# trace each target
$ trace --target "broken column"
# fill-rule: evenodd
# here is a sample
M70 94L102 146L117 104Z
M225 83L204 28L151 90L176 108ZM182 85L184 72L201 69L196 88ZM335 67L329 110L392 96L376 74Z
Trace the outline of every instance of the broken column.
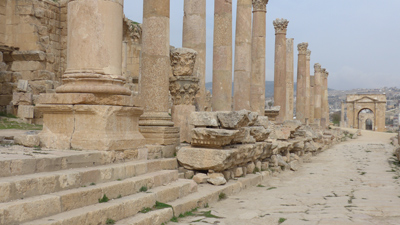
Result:
M252 0L238 0L237 5L236 28L235 51L234 78L234 91L233 102L234 110L241 110L243 109L250 110L250 85L251 63L251 29L252 7Z
M213 90L212 99L212 107L213 111L231 111L232 97L232 0L215 0L214 15L214 30L213 53L213 75L212 92Z
M174 126L180 128L180 142L184 142L191 143L191 131L192 127L189 120L191 113L196 111L195 104L195 97L199 89L199 78L193 75L197 53L197 52L191 49L185 48L181 48L175 49L174 47L170 52L173 77L170 77L170 92L173 100L173 104L171 112L172 116L172 121L174 122Z
M286 41L286 92L287 96L286 97L286 120L291 120L293 119L294 109L294 48L293 43L294 39L292 38L287 38Z
M73 1L68 3L68 52L67 69L62 77L63 85L56 89L56 94L43 94L38 100L37 108L43 112L44 127L40 135L42 145L47 148L58 149L83 149L106 150L133 150L140 146L144 143L144 138L138 130L138 120L143 111L131 97L131 91L123 87L125 80L122 76L122 39L123 1L85 0Z
M206 90L205 86L206 68L206 0L184 0L184 6L183 29L182 47L187 48L195 50L198 54L196 58L193 75L199 79L199 91L196 97L196 106L199 111L203 111L206 110Z
M169 87L170 59L170 0L147 0L143 2L142 49L140 87L140 93L141 101L144 107L144 113L140 118L140 131L146 139L146 144L156 144L167 145L179 143L179 128L172 126L174 125L169 114Z
M310 97L311 99L310 90L310 61L311 51L309 50L307 50L306 59L306 68L305 83L305 117L309 123L310 119L310 106L311 102Z
M252 47L251 60L252 58L251 67L251 104L250 102L251 111L260 113L258 115L264 115L265 105L265 61L266 31L266 6L269 0L253 0L253 13L252 36Z
M277 118L277 123L281 123L287 119L286 98L287 98L286 87L286 37L287 28L289 21L285 19L275 19L273 23L275 30L275 55L274 78L274 106L280 106L280 112Z
M321 112L322 98L321 92L322 88L321 77L321 65L318 63L317 62L314 66L314 81L315 79L314 94L315 99L314 106L314 123L320 125L321 117Z
M296 105L296 119L301 121L304 125L305 122L306 116L306 84L305 85L306 79L306 75L307 71L306 66L306 58L308 47L308 43L304 42L299 44L298 45L298 52L299 50L298 58L297 79Z

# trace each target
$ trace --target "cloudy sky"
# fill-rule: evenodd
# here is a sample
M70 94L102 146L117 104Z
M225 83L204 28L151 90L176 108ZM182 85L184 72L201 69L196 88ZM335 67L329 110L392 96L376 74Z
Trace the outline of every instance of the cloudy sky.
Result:
M275 38L272 21L277 18L284 18L290 20L287 37L294 38L296 44L303 42L309 42L309 48L312 52L311 59L311 66L318 62L329 71L329 88L341 90L356 88L400 87L400 73L396 66L400 64L400 0L300 0L270 0L267 6L267 15L266 76L266 80L272 81L274 76L274 48ZM183 0L171 0L171 46L182 47ZM207 73L206 78L207 82L212 81L212 53L214 0L207 0ZM125 0L124 10L127 17L132 20L142 23L143 0ZM233 0L233 32L235 32L236 8L237 0Z

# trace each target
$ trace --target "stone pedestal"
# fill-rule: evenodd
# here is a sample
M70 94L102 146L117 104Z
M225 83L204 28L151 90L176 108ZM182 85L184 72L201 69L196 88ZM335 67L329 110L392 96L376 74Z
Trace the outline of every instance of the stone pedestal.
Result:
M191 113L196 111L195 104L195 97L199 90L199 78L193 76L194 69L196 60L197 52L191 49L183 48L176 49L171 49L170 54L172 70L173 75L170 79L170 91L173 101L172 112L172 119L175 127L179 127L181 132L180 141L190 143L191 141L191 131L193 127L190 123L190 117Z
M215 0L214 15L214 30L213 53L213 78L212 111L231 111L232 105L232 34L232 0Z
M275 55L274 78L274 106L280 106L281 110L277 118L277 122L280 123L287 119L287 111L286 106L287 98L286 75L287 77L286 70L286 36L287 28L289 21L285 19L275 19L273 23L275 30Z
M251 57L252 61L251 68L251 104L250 102L251 111L259 113L259 115L263 115L265 108L265 61L266 33L266 6L269 0L253 0L253 13L252 36L252 50Z
M314 123L320 125L321 117L321 108L322 102L321 90L322 86L321 79L321 65L318 63L317 62L314 66L314 78L315 82L314 93L315 100L314 105Z
M138 128L139 117L143 112L142 108L137 107L137 99L131 96L131 91L123 87L125 80L122 76L122 37L123 1L86 0L68 2L68 52L67 69L62 78L64 84L56 89L57 94L46 94L39 97L36 107L43 112L43 130L40 134L42 147L54 149L102 150L134 150L144 144L144 138Z
M280 113L280 107L278 106L274 107L270 108L272 109L265 109L264 114L264 116L267 116L270 121L276 121L276 119Z
M183 32L182 47L187 48L193 49L198 53L195 64L194 69L193 76L199 78L199 91L196 97L196 106L199 111L203 111L207 110L205 81L206 73L206 0L184 0Z
M287 52L286 59L286 95L287 93L286 102L286 120L291 120L293 119L294 111L294 48L293 43L294 39L292 38L287 38L286 41L286 54Z
M306 83L306 72L307 74L306 65L306 59L308 44L308 43L303 42L305 43L302 43L298 44L298 52L299 50L298 59L297 80L297 84L296 105L296 119L301 121L304 125L305 122L306 114Z

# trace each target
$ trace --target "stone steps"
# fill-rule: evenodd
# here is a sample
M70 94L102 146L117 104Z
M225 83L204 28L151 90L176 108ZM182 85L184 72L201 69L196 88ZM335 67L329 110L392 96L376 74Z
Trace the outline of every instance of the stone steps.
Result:
M192 180L181 180L181 179L164 186L156 187L146 192L142 192L117 199L114 199L105 203L99 203L75 209L52 216L24 223L21 225L71 225L106 224L107 219L111 219L116 221L137 215L144 207L152 208L156 203L156 201L167 203L186 196L196 191L197 191L197 186ZM154 212L155 215L160 212ZM166 209L161 212L167 211Z
M177 163L176 159L172 158L170 159L166 159L142 161L133 161L124 163L104 165L102 166L64 170L31 174L26 175L0 178L0 203L20 199L42 195L78 188L85 186L119 180L141 175L146 173L164 170L170 170L177 169Z
M84 187L55 193L51 194L33 197L21 200L17 200L6 203L0 203L0 221L4 221L4 224L16 224L27 221L38 219L59 213L98 203L98 200L103 197L104 193L109 199L116 199L138 193L142 187L147 187L151 192L151 189L159 186L168 184L177 180L178 178L178 172L175 170L165 170L163 171L158 171L119 181L114 181L92 186Z
M131 218L125 219L117 222L116 225L160 225L160 224L169 222L172 217L174 216L172 208L164 208L166 209L162 209L153 211L146 213L141 213Z

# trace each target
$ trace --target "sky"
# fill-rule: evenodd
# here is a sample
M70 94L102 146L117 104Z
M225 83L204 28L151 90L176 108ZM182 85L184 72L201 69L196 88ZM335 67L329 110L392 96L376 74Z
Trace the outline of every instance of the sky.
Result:
M400 87L400 74L394 66L400 65L400 0L294 0L270 0L267 6L266 25L266 81L273 81L274 75L275 32L272 22L277 18L284 18L290 21L287 34L287 38L294 38L295 50L295 70L294 77L296 82L297 66L297 43L308 42L311 52L311 74L313 75L313 65L318 62L329 72L328 85L331 89L342 90L361 88ZM185 0L170 0L170 44L176 47L182 47L183 6ZM214 0L207 0L207 40L206 81L212 82L212 57ZM140 23L142 22L143 0L125 0L124 11L127 18ZM233 45L235 36L236 6L237 0L233 0Z

